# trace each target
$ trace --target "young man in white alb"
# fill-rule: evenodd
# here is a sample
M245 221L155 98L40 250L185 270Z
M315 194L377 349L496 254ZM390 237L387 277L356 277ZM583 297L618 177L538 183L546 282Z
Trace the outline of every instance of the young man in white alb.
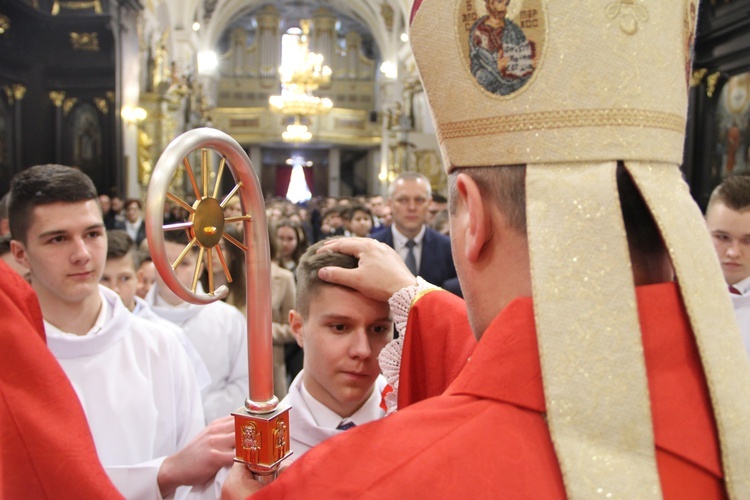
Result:
M231 463L233 456L232 420L215 422L205 428L199 392L190 362L176 337L130 313L115 293L99 284L107 249L104 225L96 191L90 179L78 170L58 165L40 165L20 172L11 184L10 209L13 253L17 261L29 269L32 283L40 302L49 347L60 363L75 389L85 412L99 456L113 482L127 498L142 499L159 498L176 493L179 497L190 492L176 489L183 485L196 485L196 495L221 467Z

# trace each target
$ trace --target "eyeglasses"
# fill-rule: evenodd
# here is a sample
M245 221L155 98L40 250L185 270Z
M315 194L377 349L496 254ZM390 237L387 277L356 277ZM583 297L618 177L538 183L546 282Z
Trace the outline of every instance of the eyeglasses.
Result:
M399 197L393 200L395 203L401 206L407 206L413 203L417 206L421 206L425 205L428 201L428 199L423 197L410 198L408 197Z

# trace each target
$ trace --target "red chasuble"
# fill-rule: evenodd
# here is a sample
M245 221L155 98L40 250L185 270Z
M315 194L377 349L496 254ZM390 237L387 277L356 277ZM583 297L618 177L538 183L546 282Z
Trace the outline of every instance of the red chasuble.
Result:
M346 432L312 449L276 481L255 495L259 498L481 498L565 498L564 486L544 416L545 408L531 298L513 300L493 321L476 346L469 334L464 310L455 318L457 304L446 291L427 293L412 307L407 328L401 374L399 402L405 404L396 414ZM695 345L676 285L670 283L637 288L650 388L658 464L665 499L720 498L726 497L712 411ZM468 362L462 354L472 352ZM450 309L451 319L445 322Z
M46 345L41 311L36 296L27 283L4 263L0 260L0 337L2 341L0 360L0 498L67 499L122 498L107 476L99 461L83 410L76 395L65 374Z

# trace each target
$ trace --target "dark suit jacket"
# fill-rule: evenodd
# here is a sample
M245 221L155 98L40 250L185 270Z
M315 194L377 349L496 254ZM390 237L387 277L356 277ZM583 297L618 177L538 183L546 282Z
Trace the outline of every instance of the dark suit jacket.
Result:
M460 295L460 291L457 286L456 272L452 258L450 242L449 238L428 227L427 226L422 243L422 253L418 275L428 282ZM394 249L393 236L390 225L371 235L372 238L387 244Z
M146 234L145 221L142 221L138 229L137 234L136 240L134 241L136 249L145 238L146 240ZM126 227L125 222L117 220L114 224L114 229L117 229L125 231Z

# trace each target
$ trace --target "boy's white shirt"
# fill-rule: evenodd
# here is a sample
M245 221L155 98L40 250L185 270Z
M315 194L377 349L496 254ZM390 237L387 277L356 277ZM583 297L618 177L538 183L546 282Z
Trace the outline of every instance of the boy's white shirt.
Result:
M221 301L205 305L199 305L184 303L174 306L167 304L158 297L157 289L158 285L153 285L144 300L158 316L179 326L191 341L203 360L211 378L211 384L202 391L204 412L208 422L229 415L243 405L248 393L247 325L245 317L238 309ZM199 282L197 293L203 293Z
M162 318L153 311L148 303L142 298L135 296L135 306L132 313L137 316L153 322L162 326L173 332L185 350L193 366L200 391L207 389L211 382L211 377L202 358L183 330L175 324L167 320Z
M344 419L318 401L306 390L302 381L304 369L295 378L290 386L288 395L282 400L282 405L291 405L290 416L291 449L294 453L293 460L297 459L311 448L319 443L344 431L335 429ZM373 392L360 409L351 416L345 419L360 425L383 417L385 413L381 406L382 393L388 383L381 374L375 381Z
M161 499L157 482L158 469L165 458L183 448L205 426L200 394L191 363L175 335L146 320L136 317L128 311L115 292L100 286L102 306L94 327L84 336L66 333L45 321L48 346L60 363L75 389L87 417L99 457L113 483L129 499ZM189 488L179 488L176 497L181 498L189 495ZM200 498L200 488L194 492Z

